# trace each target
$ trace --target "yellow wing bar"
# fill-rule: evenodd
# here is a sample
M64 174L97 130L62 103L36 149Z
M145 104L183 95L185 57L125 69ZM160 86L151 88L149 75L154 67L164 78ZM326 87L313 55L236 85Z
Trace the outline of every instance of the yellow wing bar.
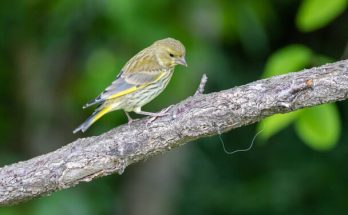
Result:
M130 88L119 92L114 94L107 98L105 99L112 99L123 96L127 94L131 93L139 89L141 89L149 85L150 84L155 82L161 79L165 74L165 72L162 72L154 81L147 84L145 84L138 86L134 86Z

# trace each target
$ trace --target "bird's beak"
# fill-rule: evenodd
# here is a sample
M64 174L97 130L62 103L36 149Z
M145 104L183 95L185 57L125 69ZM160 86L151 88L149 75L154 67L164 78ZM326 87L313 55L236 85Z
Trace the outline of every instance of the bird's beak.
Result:
M177 60L177 64L183 65L183 66L187 67L187 64L184 56L182 57Z

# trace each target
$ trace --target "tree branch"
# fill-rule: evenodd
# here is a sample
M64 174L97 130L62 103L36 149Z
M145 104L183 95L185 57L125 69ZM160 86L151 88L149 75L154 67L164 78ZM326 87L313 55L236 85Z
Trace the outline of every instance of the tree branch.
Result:
M101 135L79 139L53 152L25 161L0 168L0 205L8 205L13 204L62 189L69 188L83 181L87 182L99 177L115 173L121 174L128 165L142 160L200 138L210 136L253 123L273 114L290 112L299 109L316 105L347 99L348 95L348 59L319 67L253 82L249 84L218 92L203 95L199 93L181 102L170 109L172 116L161 117L146 127L146 119L135 121L131 126L123 125L113 129Z

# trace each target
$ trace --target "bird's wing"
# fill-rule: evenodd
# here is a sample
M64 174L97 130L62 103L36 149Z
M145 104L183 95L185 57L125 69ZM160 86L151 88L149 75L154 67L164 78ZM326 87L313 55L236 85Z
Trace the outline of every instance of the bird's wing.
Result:
M106 100L115 98L131 93L148 85L158 80L165 74L163 70L154 70L152 71L140 71L136 73L125 73L120 77L118 78L108 87L105 90L101 95L101 98Z
M143 71L128 73L124 72L113 81L111 85L106 88L97 98L86 104L83 108L86 108L90 106L104 102L105 100L112 99L131 93L148 85L160 79L165 73L165 71L160 69L149 71Z
M85 105L84 108L97 104L104 102L105 100L112 99L131 93L148 85L160 79L167 71L162 68L158 63L157 58L153 55L147 53L152 53L148 49L144 49L128 61L111 85L106 88L98 97Z

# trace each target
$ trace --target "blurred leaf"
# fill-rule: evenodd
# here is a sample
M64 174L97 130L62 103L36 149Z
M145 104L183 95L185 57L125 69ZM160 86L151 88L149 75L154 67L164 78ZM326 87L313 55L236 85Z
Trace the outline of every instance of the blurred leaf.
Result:
M314 149L319 150L329 150L335 146L340 135L340 130L341 130L339 114L337 108L335 104L327 104L304 110L297 120L295 124L295 128L297 133L302 140L309 146Z
M263 56L268 49L269 48L267 35L265 30L251 2L247 1L243 1L239 6L238 10L236 10L237 14L237 31L239 35L242 44L247 54L254 57ZM250 29L253 29L253 34L250 33Z
M301 31L308 32L318 29L328 24L345 10L347 4L347 0L303 0L298 12L296 19L296 25Z
M277 114L267 118L261 121L258 125L257 131L259 132L263 130L260 134L261 139L265 141L266 140L280 131L286 127L295 120L297 119L302 110L298 110L298 111L291 112L286 114Z
M312 51L305 46L297 44L293 44L279 50L272 54L269 58L266 64L264 73L262 77L270 77L275 75L279 75L299 70L310 64L310 62L312 55Z
M94 213L88 198L86 197L85 193L70 189L62 192L55 193L48 197L42 198L35 206L33 214L38 215L48 215L46 214L55 215L62 215L60 214L69 215L90 215Z
M90 100L99 95L115 78L119 72L121 66L116 65L116 58L114 54L110 51L106 49L98 49L93 52L89 57L86 64L86 71L83 78L81 82L80 89L81 97L85 100Z
M323 55L317 55L315 56L314 56L312 60L312 64L315 66L319 66L324 64L331 63L335 61L333 58Z
M2 210L0 210L1 212L0 214L3 215L17 215L24 214L19 210L17 209L19 208L13 207L9 207L5 208L6 207L0 209Z

